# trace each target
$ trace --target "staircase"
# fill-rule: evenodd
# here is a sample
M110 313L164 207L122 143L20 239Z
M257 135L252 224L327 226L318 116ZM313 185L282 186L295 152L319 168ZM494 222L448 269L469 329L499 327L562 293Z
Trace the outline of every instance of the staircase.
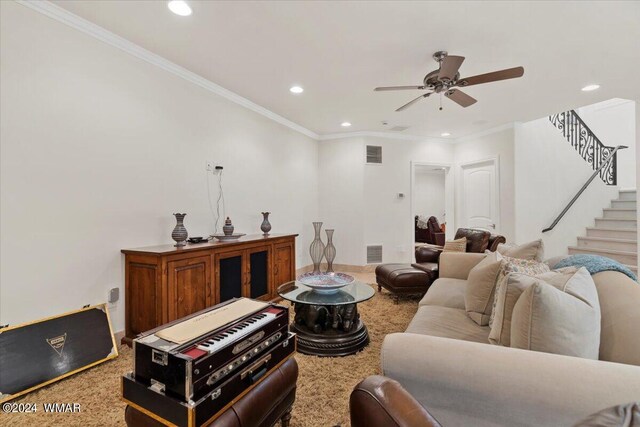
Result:
M569 246L569 254L592 254L604 256L618 261L630 268L636 274L638 264L637 255L637 207L636 190L621 190L617 199L611 201L611 207L603 209L603 216L595 219L595 227L587 227L586 236L577 238L577 246Z

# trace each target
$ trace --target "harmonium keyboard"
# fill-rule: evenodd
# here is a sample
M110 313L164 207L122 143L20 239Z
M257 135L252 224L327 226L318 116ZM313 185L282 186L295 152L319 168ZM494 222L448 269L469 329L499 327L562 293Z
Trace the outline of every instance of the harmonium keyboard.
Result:
M295 352L295 334L290 334L288 328L289 314L287 307L245 298L237 298L199 312L142 334L133 340L134 371L122 377L123 400L143 412L168 425L196 427L212 420Z

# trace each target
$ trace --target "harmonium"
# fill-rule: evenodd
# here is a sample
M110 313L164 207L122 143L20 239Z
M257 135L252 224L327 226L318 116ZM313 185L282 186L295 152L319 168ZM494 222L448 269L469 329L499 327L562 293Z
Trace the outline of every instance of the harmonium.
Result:
M295 353L296 345L295 334L289 333L289 313L287 307L246 298L236 298L141 334L133 340L134 370L122 377L122 396L126 403L166 425L185 427L199 427L214 420L269 374Z

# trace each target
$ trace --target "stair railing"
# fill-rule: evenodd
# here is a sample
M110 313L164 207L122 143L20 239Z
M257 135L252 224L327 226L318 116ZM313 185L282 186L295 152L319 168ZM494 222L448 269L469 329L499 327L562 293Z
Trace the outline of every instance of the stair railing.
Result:
M565 138L587 163L591 165L594 170L600 170L600 177L606 185L616 185L617 181L617 159L613 158L609 168L599 168L610 156L615 147L607 146L603 144L574 110L569 110L549 116L550 122L559 130L560 130Z
M629 148L626 146L621 145L614 148L612 152L609 155L600 165L585 183L571 200L562 211L556 218L550 226L542 230L543 233L550 231L554 228L587 188L591 183L601 172L615 157L614 157L619 150Z

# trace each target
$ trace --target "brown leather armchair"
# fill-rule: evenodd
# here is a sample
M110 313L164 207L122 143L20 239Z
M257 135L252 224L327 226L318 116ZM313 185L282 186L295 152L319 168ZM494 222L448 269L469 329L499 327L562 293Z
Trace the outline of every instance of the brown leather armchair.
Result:
M442 246L445 242L445 234L442 229L436 217L432 216L428 219L426 229L418 227L418 223L419 217L415 215L415 221L414 225L415 229L415 242L424 243Z
M466 228L459 228L455 235L455 239L459 239L463 237L467 238L466 252L482 253L486 250L495 251L499 244L506 243L506 238L501 235L492 234L488 231ZM427 263L438 263L439 257L442 249L424 246L418 247L415 251L416 262L413 266L421 269L420 265Z
M395 380L382 376L374 375L365 379L354 388L350 397L350 415L352 427L368 427L372 426L383 427L441 427L437 420L423 407Z

